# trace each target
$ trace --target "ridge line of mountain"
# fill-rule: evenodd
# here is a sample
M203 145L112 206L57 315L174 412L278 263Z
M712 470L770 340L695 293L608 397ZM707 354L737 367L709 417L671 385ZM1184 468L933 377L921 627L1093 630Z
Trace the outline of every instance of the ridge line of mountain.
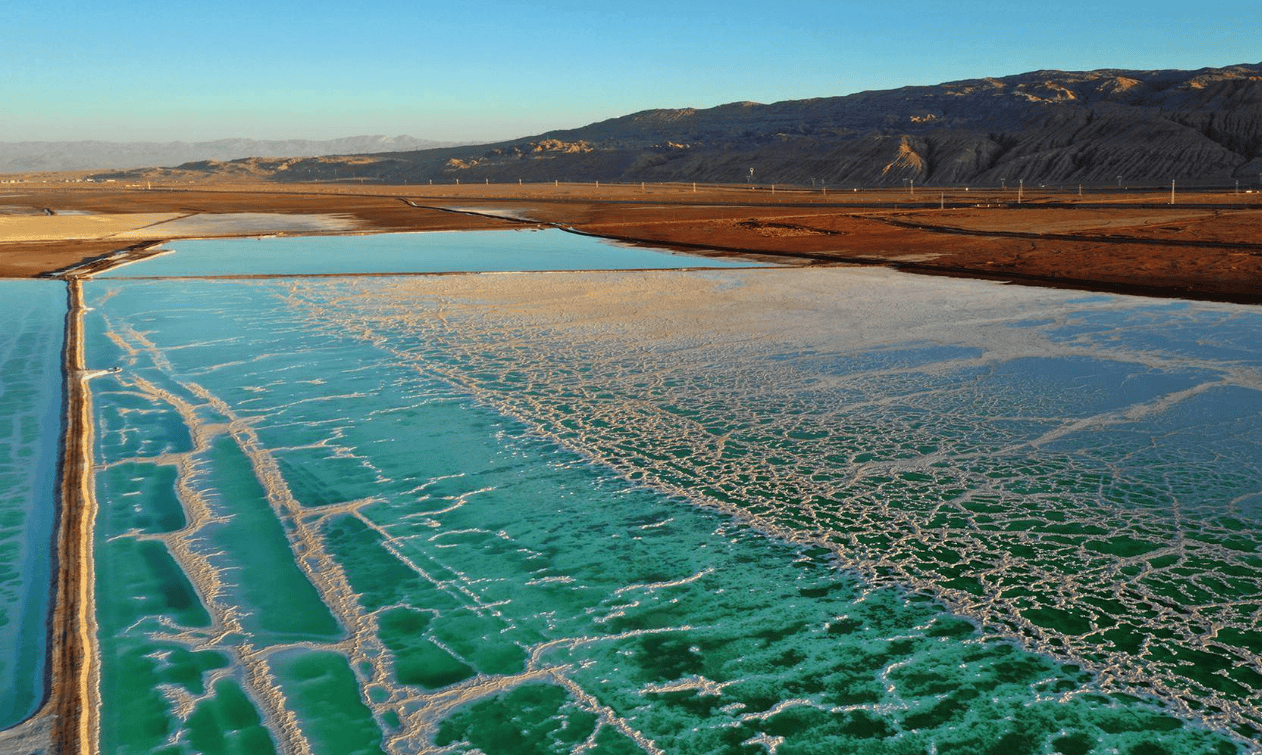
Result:
M218 177L289 182L336 181L399 183L554 181L768 183L847 188L904 185L998 186L1010 182L1056 185L1159 185L1174 180L1194 185L1262 187L1262 67L1262 63L1192 70L1042 71L768 104L737 102L708 108L651 109L574 128L489 144L319 157L254 157L229 161L203 160L170 169L113 173L107 177L133 179Z

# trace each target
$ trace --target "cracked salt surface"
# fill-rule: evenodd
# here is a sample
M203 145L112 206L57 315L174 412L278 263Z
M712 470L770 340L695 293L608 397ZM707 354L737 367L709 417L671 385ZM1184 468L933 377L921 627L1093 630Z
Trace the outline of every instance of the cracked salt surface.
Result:
M89 284L90 367L123 369L92 381L97 416L103 751L235 751L214 729L285 752L1088 752L1228 752L1257 747L1262 564L1259 546L1262 446L1262 316L1244 307L1162 303L849 270L752 270L280 281L99 281ZM328 726L329 709L345 711L345 727Z

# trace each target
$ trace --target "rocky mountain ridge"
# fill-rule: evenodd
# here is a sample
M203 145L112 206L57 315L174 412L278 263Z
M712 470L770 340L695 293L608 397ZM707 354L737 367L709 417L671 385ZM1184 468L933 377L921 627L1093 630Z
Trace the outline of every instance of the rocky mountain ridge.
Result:
M1175 179L1186 184L1262 186L1262 64L1245 64L1216 69L1139 71L1103 70L1084 72L1045 71L771 104L737 102L706 109L649 110L592 124L494 144L361 155L352 158L254 159L180 166L185 173L246 176L287 181L348 180L388 182L645 181L751 182L847 187L894 185L996 185L1019 182L1055 185L1161 185Z

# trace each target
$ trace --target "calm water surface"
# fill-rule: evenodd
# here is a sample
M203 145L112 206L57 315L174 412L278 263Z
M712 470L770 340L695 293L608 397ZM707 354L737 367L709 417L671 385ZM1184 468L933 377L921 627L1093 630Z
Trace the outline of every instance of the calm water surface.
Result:
M184 240L166 245L175 252L118 268L100 277L267 275L523 271L700 267L746 267L757 264L739 260L716 259L621 245L554 229L546 230L403 233L356 236L292 237Z
M61 365L66 299L65 284L49 281L0 281L0 313L6 326L0 338L0 729L28 717L43 696L50 576L58 447L61 429L62 382Z

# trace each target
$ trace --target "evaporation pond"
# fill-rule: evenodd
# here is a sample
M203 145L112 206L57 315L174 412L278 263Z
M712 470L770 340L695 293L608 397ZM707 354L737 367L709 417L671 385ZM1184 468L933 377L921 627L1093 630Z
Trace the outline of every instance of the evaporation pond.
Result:
M6 326L0 337L0 728L13 725L32 713L44 694L45 655L51 561L49 554L55 511L57 457L61 427L61 356L64 334L66 295L64 283L49 281L5 281L0 284L0 314Z
M710 258L658 250L618 245L599 239L556 230L397 233L353 236L287 237L183 240L168 245L172 252L110 271L98 277L134 277L353 274L649 269L760 266L750 261Z
M96 615L100 642L100 752L352 755L570 753L917 755L925 753L1242 755L1219 722L1256 732L1260 575L1256 506L1262 443L1261 316L1245 307L1108 298L1083 303L1062 292L859 269L797 269L340 278L88 281L85 337L97 441ZM818 539L813 546L764 536L759 529ZM1033 652L1059 642L1061 664ZM938 594L969 610L951 613Z

